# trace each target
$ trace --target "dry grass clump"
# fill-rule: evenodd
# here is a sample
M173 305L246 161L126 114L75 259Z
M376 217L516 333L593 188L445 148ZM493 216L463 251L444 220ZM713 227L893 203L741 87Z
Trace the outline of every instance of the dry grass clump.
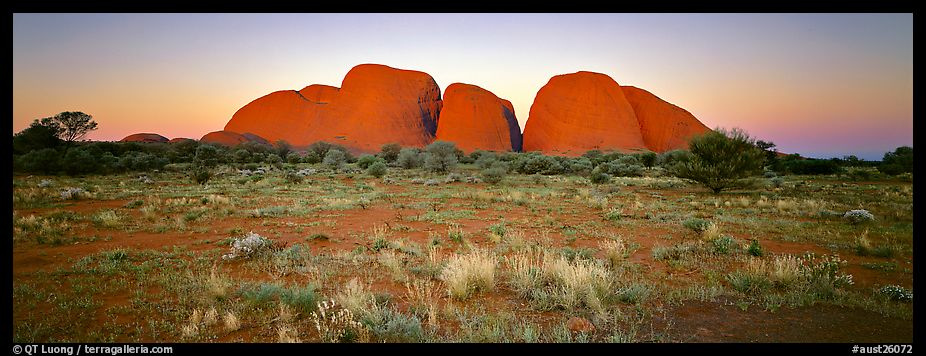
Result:
M406 290L406 295L409 302L413 305L426 309L427 315L427 324L433 328L439 327L438 314L439 310L436 301L438 297L437 293L433 287L433 282L429 280L416 280L411 283L405 282Z
M277 328L278 342L283 343L300 343L301 341L298 337L298 333L291 325L285 324L280 324Z
M369 289L357 278L353 278L345 284L343 289L339 290L336 294L335 300L340 305L354 313L359 314L366 310L369 302L373 299L373 296Z
M571 262L565 258L545 251L535 251L524 253L520 253L506 259L507 265L511 270L512 276L510 283L516 290L540 303L553 307L561 307L569 309L581 306L586 306L596 310L603 310L603 300L610 292L613 286L612 277L609 271L597 261L580 259Z
M93 220L95 224L102 227L111 228L117 227L120 225L121 219L115 211L111 210L104 210L99 212L93 216Z
M223 322L225 331L230 332L240 330L241 324L237 316L233 312L229 311L223 316Z
M370 330L358 321L353 313L349 310L338 306L334 300L318 302L317 310L311 314L313 322L321 337L323 342L329 342L333 343L342 342L369 342L370 338Z
M481 290L494 290L495 282L496 256L484 250L474 250L473 252L463 255L455 255L450 258L447 265L442 271L440 277L447 286L449 295L453 298L462 300L470 296L473 292Z
M711 221L704 230L701 235L702 239L705 241L713 241L721 237L721 231L719 226Z
M619 235L615 239L602 242L599 244L599 248L604 252L605 258L612 267L619 266L624 259L627 252L627 247L623 240Z
M218 313L215 307L210 307L210 308L204 315L202 319L203 324L207 326L211 326L215 324L217 321Z
M770 270L768 271L769 277L775 285L787 286L792 285L798 281L801 275L801 268L803 263L802 259L790 255L784 256L777 256L773 262Z
M387 268L392 275L393 279L400 281L404 281L407 277L403 266L403 258L396 254L396 252L392 250L383 250L379 252L378 260L379 264Z

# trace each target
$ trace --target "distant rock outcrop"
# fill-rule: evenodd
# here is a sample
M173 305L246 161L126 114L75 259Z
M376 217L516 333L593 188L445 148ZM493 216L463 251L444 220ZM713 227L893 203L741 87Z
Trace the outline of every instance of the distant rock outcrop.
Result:
M651 151L660 152L676 149L687 149L689 141L692 137L712 131L687 111L663 100L645 90L630 86L623 86L622 91L633 108L639 122L643 139L646 145Z
M430 75L419 71L403 70L375 64L363 64L352 68L345 77L340 88L321 85L311 85L299 91L278 91L255 100L238 110L225 127L226 131L242 133L252 132L272 142L283 139L295 147L304 147L318 141L325 141L346 146L355 150L369 152L378 151L383 144L395 142L405 146L423 147L434 140L441 103L440 89Z
M548 154L577 156L591 150L634 152L647 150L657 152L688 148L688 139L711 130L685 110L669 103L644 90L630 86L622 87L607 75L589 72L578 72L553 77L537 94L524 130L524 151L538 151Z
M164 143L169 141L166 137L153 133L137 133L128 136L119 141L124 142L135 142L158 143Z
M277 91L256 99L239 109L221 131L210 133L203 137L203 141L234 145L249 141L273 144L282 139L295 148L304 148L320 140L344 146L353 152L377 152L385 143L397 143L403 146L422 147L437 139L454 142L464 151L482 150L505 151L539 151L547 154L576 156L592 150L633 152L646 151L663 152L674 149L686 149L690 138L711 130L687 111L667 102L644 90L630 86L622 87L606 74L583 71L555 76L537 92L522 134L511 103L478 86L459 83L448 85L443 101L440 89L432 77L424 72L397 69L378 64L364 64L353 67L345 76L340 88L324 85L310 85L300 90Z
M204 135L200 140L201 143L215 143L227 146L236 146L246 142L255 142L267 144L267 141L261 137L250 133L241 134L229 131L216 131Z
M590 150L606 150L633 151L646 149L636 115L617 82L605 74L581 71L576 73L555 76L544 86L540 89L531 107L523 135L524 143L524 151L540 151L546 154L569 155L580 155Z
M169 143L177 143L191 141L195 142L196 140L188 138L172 138L174 139L170 139Z
M521 132L511 103L478 86L453 82L444 92L443 107L440 112L436 136L436 140L455 142L457 147L466 152L477 150L502 151L521 151Z

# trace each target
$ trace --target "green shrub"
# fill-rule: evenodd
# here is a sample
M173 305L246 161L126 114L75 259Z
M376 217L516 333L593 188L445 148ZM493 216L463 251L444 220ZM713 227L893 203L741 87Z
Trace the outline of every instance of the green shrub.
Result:
M368 166L366 173L370 175L379 178L383 176L387 173L387 167L384 161L377 161Z
M317 308L318 297L315 286L311 284L309 285L287 289L282 292L280 297L282 302L295 309L304 313L309 313L313 311Z
M773 284L767 276L760 274L743 271L737 271L727 275L726 279L732 285L735 290L745 294L759 294L769 289Z
M653 152L646 152L636 155L636 156L640 164L648 168L651 168L655 166L658 159L657 154Z
M754 256L759 257L763 256L764 253L762 248L757 239L753 239L748 247L747 251L750 255Z
M748 186L750 182L744 179L751 176L762 175L764 166L765 153L754 145L754 140L741 130L735 129L728 131L719 129L694 138L689 143L690 153L679 157L679 161L672 165L671 171L679 177L693 180L711 189L715 194L723 190Z
M191 173L193 179L197 184L204 185L210 180L213 174L211 170L204 166L199 165L195 165Z
M727 235L724 235L712 241L714 252L718 254L728 254L736 245L735 240L731 237Z
M570 161L568 167L570 172L577 175L585 176L589 175L592 171L594 167L592 162L587 158L583 157L579 157Z
M284 176L287 182L291 184L298 184L303 182L305 177L304 176L294 171L290 170L285 172Z
M396 160L399 167L406 169L410 169L417 168L421 166L422 162L421 156L419 150L414 148L403 148L400 152Z
M303 159L302 156L295 152L290 152L290 153L286 155L286 161L291 164L296 164L301 163Z
M500 182L504 179L507 174L508 170L508 165L504 162L494 161L490 167L482 171L482 179L486 182L492 184L496 184Z
M882 162L878 167L879 171L885 174L892 175L897 175L903 173L913 173L913 149L909 146L902 146L895 149L895 151L886 153L883 157Z
M712 223L710 221L698 218L691 218L687 219L683 222L683 226L699 234L703 233L705 231L710 227Z
M594 184L599 184L597 185L609 183L612 177L604 171L607 169L603 169L602 166L598 166L590 173L589 180Z
M323 160L323 164L334 170L338 170L342 169L347 162L347 157L343 151L335 149L330 149L325 155Z
M362 169L367 169L370 165L382 159L375 156L367 154L364 154L359 157L357 161L357 165Z
M457 150L454 143L443 141L436 141L425 147L424 168L431 171L444 173L453 169L458 162L457 154Z
M521 164L518 165L518 171L523 174L532 174L555 175L564 173L564 168L556 158L537 154L531 154L523 160Z
M387 163L391 163L397 160L402 148L398 143L388 143L381 146L381 151L379 155L380 158L384 159Z
M19 164L24 171L32 173L52 174L56 173L60 170L61 164L60 159L61 155L57 150L50 148L43 148L45 149L35 150L19 157Z

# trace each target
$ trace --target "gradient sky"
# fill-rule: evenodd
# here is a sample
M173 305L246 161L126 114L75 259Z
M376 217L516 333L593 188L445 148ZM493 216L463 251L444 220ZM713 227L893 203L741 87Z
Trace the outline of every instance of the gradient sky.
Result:
M554 75L586 70L608 74L622 85L635 85L689 111L709 127L740 127L759 139L774 141L782 151L814 157L839 157L850 154L869 159L880 159L884 152L913 142L913 63L912 14L13 14L13 133L24 129L35 119L74 110L93 115L100 128L87 137L97 140L116 140L136 132L156 132L168 137L196 137L220 129L241 106L272 91L301 88L313 83L337 86L351 67L368 62L428 72L443 90L454 81L478 85L513 103L522 130L536 92Z

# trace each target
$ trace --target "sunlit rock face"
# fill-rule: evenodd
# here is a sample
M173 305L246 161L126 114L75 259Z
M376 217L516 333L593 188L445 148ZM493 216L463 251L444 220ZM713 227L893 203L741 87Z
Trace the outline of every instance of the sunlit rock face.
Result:
M637 118L632 107L625 97L618 83L605 74L581 71L576 73L554 76L539 91L531 107L523 136L523 151L539 151L545 154L577 156L591 150L606 150L629 151L646 149Z
M521 147L521 132L511 103L478 86L459 83L455 83L448 86L445 92L436 135L437 140L454 142L456 146L465 152L471 152L476 150L499 151L519 151Z
M524 132L524 151L539 151L546 154L576 156L591 150L633 152L645 151L662 152L675 149L687 149L689 140L695 136L711 130L687 111L669 103L642 89L629 86L621 86L607 75L590 72L578 72L553 77L538 93L531 108Z
M625 96L633 108L639 122L644 142L648 149L655 152L663 152L675 149L687 149L689 140L693 137L710 131L710 129L702 123L689 112L679 107L665 101L645 90L630 86L623 86L622 89Z
M356 151L367 152L377 152L384 143L398 143L404 146L423 147L434 140L439 113L442 105L440 89L430 75L419 71L403 70L375 64L363 64L352 68L345 77L340 88L321 85L311 85L299 91L278 91L255 100L238 110L227 124L224 130L238 133L251 132L273 142L284 140L296 147L305 147L319 140L343 145Z

